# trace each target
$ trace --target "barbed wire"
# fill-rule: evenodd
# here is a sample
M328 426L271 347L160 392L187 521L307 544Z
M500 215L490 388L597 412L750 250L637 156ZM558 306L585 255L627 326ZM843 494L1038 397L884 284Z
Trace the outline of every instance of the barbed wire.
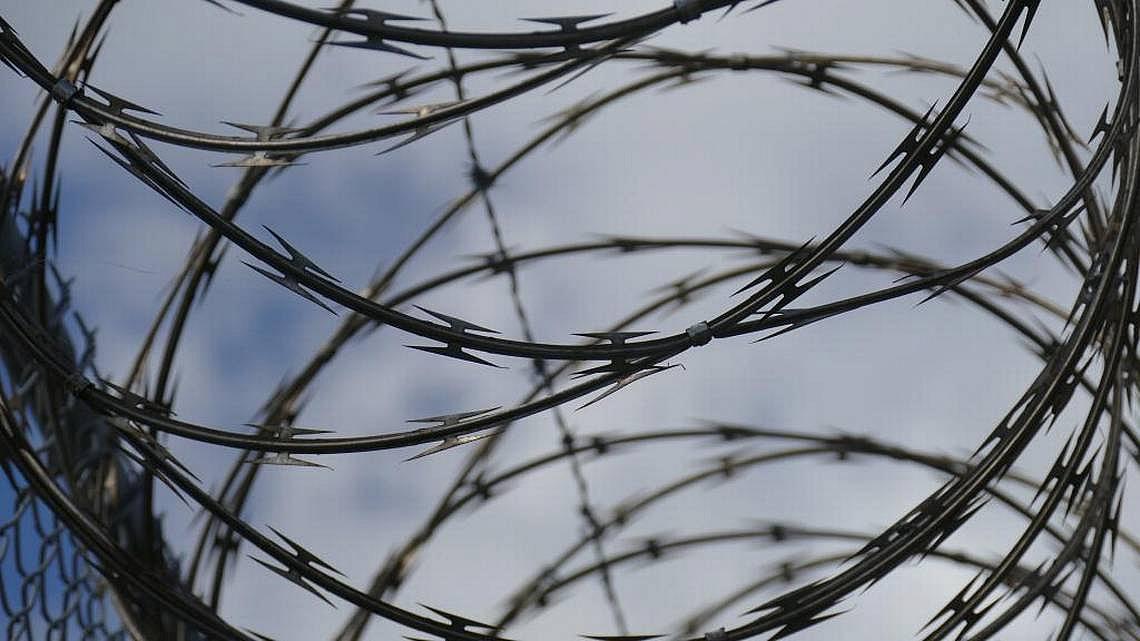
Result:
M998 15L978 0L955 0L989 35L968 68L910 54L876 57L789 50L773 55L720 54L649 47L646 38L717 12L723 18L762 9L775 1L677 0L659 10L626 18L601 15L534 17L542 31L453 31L438 0L430 1L434 28L406 27L416 17L357 7L352 0L317 11L280 0L206 0L217 8L247 7L322 29L267 125L224 121L252 136L223 135L163 122L147 107L88 83L117 1L103 0L73 32L59 63L49 68L0 15L0 61L44 93L10 165L0 171L0 463L6 478L0 522L0 600L10 638L266 639L219 614L228 573L245 545L253 561L325 602L347 601L354 609L334 639L357 641L377 618L447 641L491 641L584 578L598 580L618 634L596 638L632 641L660 635L629 626L614 570L635 560L648 562L731 541L856 543L856 549L792 557L677 621L675 638L695 641L782 638L841 615L837 607L914 559L941 559L979 572L929 621L923 639L992 638L1038 600L1060 613L1059 641L1080 629L1100 639L1140 639L1140 611L1106 566L1118 547L1140 556L1140 544L1120 526L1126 472L1140 462L1131 395L1140 373L1137 357L1137 103L1135 2L1096 0L1092 3L1117 57L1119 89L1088 138L1070 123L1044 70L1034 72L1019 52L1041 0L1007 0ZM614 236L529 249L511 248L490 191L535 151L574 133L591 117L641 91L686 85L710 76L771 73L813 90L863 101L903 119L910 130L875 172L875 189L828 233L804 243L742 234L723 237ZM718 423L685 429L584 437L571 427L563 406L585 408L653 375L682 366L689 350L741 335L768 341L813 324L913 294L959 298L1014 330L1042 363L1040 371L969 457L951 457L894 445L872 435L821 435ZM470 185L365 286L354 291L273 228L264 235L237 222L256 187L308 155L381 142L387 154L461 122ZM69 117L113 163L208 228L187 253L124 379L116 385L96 368L94 334L71 303L71 284L54 265L60 206L59 154ZM426 445L412 460L461 446L468 457L423 523L387 558L364 589L353 585L326 560L274 528L268 537L246 517L260 472L268 466L323 467L304 455L365 453ZM253 434L176 417L174 364L194 306L206 296L221 264L235 247L261 275L331 313L348 310L303 368L284 380L260 409ZM821 457L841 462L863 457L935 470L946 482L878 534L781 522L732 530L705 523L692 535L653 537L615 554L612 539L646 508L705 481L732 481L756 466ZM571 471L582 534L512 591L501 614L490 623L425 605L426 614L398 605L395 597L412 573L415 558L461 510L489 505L508 486L557 463ZM428 426L343 437L296 425L314 383L351 341L384 326L432 343L408 348L483 366L520 358L534 371L530 389L516 402L411 420ZM757 260L664 283L653 300L607 326L558 343L541 340L521 294L519 268L578 256L656 254L680 249L744 253ZM848 242L898 195L905 204L944 157L977 171L1018 206L1022 230L994 250L953 266L890 247L879 252L847 248ZM965 106L977 95L1030 114L1071 183L1050 208L1037 208L966 130ZM485 165L470 118L486 109L565 84L602 66L636 67L637 79L568 107L496 165ZM421 48L441 51L446 63L423 74L409 68L373 83L364 94L299 127L287 117L320 52L334 45L423 60ZM605 509L592 494L586 463L668 441L729 442L742 447L693 471L669 469L673 479ZM514 339L447 311L403 306L472 276L504 279L521 336ZM424 247L480 202L494 247L469 263L396 290L399 276ZM246 155L218 165L242 170L220 208L213 208L148 142ZM1071 305L1059 305L1011 277L983 273L1037 242L1081 281ZM945 548L944 542L990 502L1002 504L1025 528L997 559ZM853 77L858 69L887 69L950 79L957 87L942 103L919 111ZM516 422L549 411L561 447L495 471L491 458ZM203 517L187 563L175 560L156 506L156 480ZM236 453L222 483L210 492L162 441L172 435ZM696 296L745 282L716 313L654 337L632 328L661 310L687 310ZM1067 409L1085 412L1042 479L1015 467ZM889 285L800 307L843 265L902 277ZM753 605L742 625L709 629L723 611L780 584L799 586ZM409 116L397 124L337 133L328 130L366 109ZM1043 538L1055 545L1049 559L1033 568L1026 555ZM47 127L47 153L39 170L32 169L32 145ZM455 100L417 105L410 100L449 87ZM499 86L474 96L463 81L493 79ZM579 552L589 547L593 561L570 568ZM487 55L467 62L454 51L471 49ZM748 449L759 442L787 444L786 449ZM994 67L1004 55L1014 72ZM1040 317L1065 326L1055 332Z

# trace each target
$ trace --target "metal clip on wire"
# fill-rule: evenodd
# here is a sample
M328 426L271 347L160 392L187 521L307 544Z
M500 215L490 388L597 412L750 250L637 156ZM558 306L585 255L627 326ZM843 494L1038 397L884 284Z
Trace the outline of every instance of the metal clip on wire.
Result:
M686 333L690 340L691 345L696 346L701 346L710 342L713 338L711 330L706 322L702 321L693 325L686 329Z
M69 390L74 394L80 393L92 386L91 381L84 376L81 372L72 372L67 378L65 382Z
M725 641L727 638L727 634L725 628L722 627L718 629L709 632L704 635L704 641Z
M76 94L80 93L80 89L66 78L59 78L52 87L51 92L52 98L62 105L67 107Z
M699 0L674 0L673 7L678 13L680 17L680 22L684 24L700 18L703 12L699 6Z

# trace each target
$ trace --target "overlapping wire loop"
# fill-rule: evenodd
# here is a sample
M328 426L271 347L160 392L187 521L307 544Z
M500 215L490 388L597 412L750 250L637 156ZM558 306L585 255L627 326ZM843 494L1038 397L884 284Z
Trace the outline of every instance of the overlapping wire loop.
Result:
M687 618L678 638L718 641L789 636L832 618L846 599L916 558L939 559L976 570L978 575L934 617L923 638L990 638L1038 600L1064 613L1056 639L1071 639L1077 629L1101 639L1140 639L1140 612L1106 566L1117 547L1139 554L1136 541L1120 529L1124 477L1140 460L1131 394L1138 380L1137 103L1135 3L1130 0L1091 1L1118 60L1119 86L1093 131L1082 134L1069 122L1045 75L1030 68L1017 48L1032 26L1041 0L1007 0L994 10L979 0L954 0L989 33L968 69L918 56L840 56L792 50L772 55L723 55L652 48L646 38L702 18L761 9L775 1L679 0L646 15L536 18L537 30L478 32L450 28L442 3L432 0L430 17L400 15L344 2L320 11L281 0L205 0L223 10L245 5L252 21L265 12L323 29L277 111L264 125L228 121L231 132L199 131L169 123L144 106L87 82L117 2L104 0L72 37L58 65L50 68L25 45L16 26L0 19L0 62L44 91L26 136L0 177L0 383L0 461L11 496L0 515L0 600L11 638L266 638L233 625L218 613L228 567L243 547L267 570L329 602L345 601L355 608L336 638L358 640L377 616L407 627L419 638L473 641L497 639L524 614L542 609L575 582L595 577L602 586L619 639L647 638L628 623L611 572L623 564L728 541L825 540L852 545L847 553L790 561ZM783 76L809 88L863 100L906 120L909 131L876 171L874 190L828 233L805 243L749 236L690 238L616 236L539 248L512 249L499 224L493 193L496 182L542 145L570 134L592 115L638 92L719 74L755 72ZM845 313L913 294L957 297L1013 328L1041 359L1042 369L971 457L955 458L902 448L872 437L809 434L724 424L608 436L581 437L568 424L563 409L587 406L684 362L687 352L741 336L773 338ZM114 383L99 374L92 335L70 303L70 282L52 266L59 205L58 153L68 122L81 127L108 160L208 227L187 256L125 379ZM311 154L380 143L387 152L455 125L464 129L471 185L363 289L341 282L277 230L245 228L236 219L261 181ZM363 587L351 585L327 562L281 531L262 532L243 517L259 474L267 465L318 466L313 456L424 446L411 459L466 446L470 457L431 515ZM348 311L305 368L285 380L263 407L253 433L180 419L174 411L172 368L189 315L232 248L259 274L329 312ZM639 511L703 480L732 478L746 468L819 455L899 461L945 474L947 482L880 533L776 523L645 542L619 552L612 539ZM442 610L413 611L394 605L415 556L459 510L491 501L512 481L561 463L571 469L584 534L512 594L498 621L479 621ZM413 349L482 366L510 359L533 367L536 384L521 403L416 419L417 428L344 438L296 426L307 389L350 340L382 325L414 337ZM604 329L553 342L540 341L520 294L519 267L563 258L616 252L646 254L684 247L711 252L746 250L757 261L665 284L656 300ZM973 169L997 186L1019 210L1020 232L997 249L955 266L892 250L853 250L847 244L893 198L907 200L946 157ZM987 156L966 129L966 106L976 95L1016 107L1035 118L1073 182L1052 207L1040 210ZM744 449L607 511L596 504L583 462L655 442L708 440L765 445L760 454ZM535 138L493 166L479 153L470 116L525 94L557 87L602 65L638 66L638 79L560 111ZM419 59L431 51L436 68L406 71L374 83L364 95L306 124L285 124L291 103L319 51L340 45ZM397 290L397 276L429 239L474 207L482 207L495 246L475 263ZM522 336L508 337L445 310L406 307L425 294L475 275L506 280ZM1020 250L1041 243L1083 282L1077 299L1061 307L991 269ZM163 160L155 142L240 155L219 165L243 170L222 206L212 207ZM1025 521L1022 536L997 560L946 548L945 541L988 502L1002 504ZM846 73L855 68L908 70L950 78L957 89L934 107L918 111ZM561 450L496 471L485 464L513 422L543 412L558 428ZM171 559L154 506L154 483L162 483L204 515L195 547L182 567ZM1022 455L1081 394L1089 407L1044 480L1027 477L1014 467ZM628 329L640 319L724 284L740 287L719 312L652 336ZM221 486L209 493L164 443L172 436L210 444L236 458ZM801 301L841 265L902 276L890 286L806 307ZM404 118L394 125L330 133L342 120L375 106ZM1026 550L1043 538L1055 544L1053 560L1036 567L1026 565ZM724 609L746 603L751 609L742 625L710 629ZM464 81L510 70L490 92L474 93ZM454 93L449 103L417 104L419 94L444 86ZM33 169L31 149L42 129L48 131L44 166ZM1026 319L1024 308L1065 325L1059 333ZM748 600L776 585L799 584L758 604ZM471 63L453 54L460 48L492 53ZM1027 504L1010 488L1036 488L1039 496ZM820 568L832 572L806 585L799 578ZM1018 73L997 72L993 65L1004 56ZM581 550L590 550L592 563L570 567Z

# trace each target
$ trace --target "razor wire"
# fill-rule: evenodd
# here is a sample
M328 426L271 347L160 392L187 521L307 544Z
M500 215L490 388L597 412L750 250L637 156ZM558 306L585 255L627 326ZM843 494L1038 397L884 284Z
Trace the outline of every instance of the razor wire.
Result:
M423 18L363 8L350 0L323 11L279 0L206 0L222 10L237 4L323 29L275 114L266 125L227 123L252 135L244 137L165 124L148 108L87 82L117 2L102 0L51 69L0 18L0 61L45 92L28 132L0 182L4 253L0 285L1 441L8 502L0 527L1 598L10 638L268 638L233 625L218 612L228 571L243 546L258 551L253 561L322 600L348 602L354 609L336 639L360 639L370 621L382 617L433 639L488 641L580 579L595 578L604 590L618 634L595 638L633 640L657 635L629 629L611 569L635 559L654 562L687 550L741 539L854 541L859 547L839 555L793 560L686 619L677 638L712 641L791 635L833 618L839 605L916 557L939 559L978 569L978 575L933 618L924 639L989 638L1039 599L1065 615L1057 639L1068 639L1078 627L1101 639L1140 638L1138 611L1103 563L1118 546L1139 554L1135 540L1120 528L1125 470L1140 458L1131 405L1137 377L1136 88L1135 4L1122 0L1095 0L1092 4L1118 56L1120 88L1087 141L1067 119L1044 71L1035 74L1019 52L1041 0L1007 0L997 16L978 0L955 0L989 35L969 68L915 56L841 56L790 50L773 56L722 55L652 48L646 38L717 12L723 18L762 9L775 1L687 0L625 19L601 15L536 17L540 31L451 31L440 2L431 1L434 27L405 26ZM615 236L536 249L510 249L490 195L500 178L542 146L576 131L586 120L634 93L726 74L768 74L877 106L904 120L910 131L876 171L877 188L824 238L793 242L753 236L691 238ZM855 310L914 294L957 297L1014 329L1041 360L1042 370L971 457L962 460L895 447L870 436L822 436L722 424L617 437L578 435L561 413L564 406L587 407L651 376L682 366L687 351L742 335L768 340ZM448 206L374 280L355 292L268 226L265 236L235 221L263 179L287 170L303 156L380 142L388 152L462 123L471 189ZM59 210L58 154L68 119L91 133L91 142L114 164L209 228L190 250L125 379L116 384L97 371L93 335L69 301L71 282L52 265ZM320 467L305 455L360 453L430 444L412 459L465 445L470 456L429 517L362 588L343 580L329 563L281 532L264 535L243 516L265 466ZM261 409L254 434L176 418L172 374L183 331L222 261L237 249L254 271L327 311L349 310L302 371L285 380ZM877 535L783 524L653 540L616 553L608 540L644 507L709 478L729 481L754 465L817 456L889 459L940 471L946 484ZM515 590L499 620L487 623L429 606L430 614L404 609L393 599L412 571L412 561L461 508L491 503L504 483L557 463L571 470L584 531L578 541ZM530 364L534 386L518 403L418 419L429 427L337 438L296 425L310 387L350 341L383 325L432 344L407 346L446 359L492 366L501 358ZM680 248L750 252L757 262L664 284L656 300L604 329L577 333L584 341L537 341L518 275L519 266L599 253L650 254ZM896 250L852 250L846 243L898 194L904 204L944 157L977 170L1018 205L1023 229L997 249L956 266ZM674 439L791 442L787 450L741 451L606 511L591 496L584 463L625 448ZM964 108L975 95L1019 108L1036 121L1073 184L1051 207L1041 210L995 166L966 129ZM556 113L548 127L496 166L484 166L469 117L519 97L559 86L602 66L640 65L639 79ZM285 124L290 105L323 48L340 45L424 60L419 50L436 49L447 63L425 74L410 69L380 80L363 96L303 125ZM397 276L424 245L478 202L483 208L494 246L472 264L396 290ZM513 339L459 316L405 303L474 274L505 279L521 336ZM1058 305L1013 279L981 273L1038 241L1083 282L1071 306ZM245 155L220 164L243 172L219 209L210 206L147 142ZM1022 537L997 560L945 549L942 543L990 501L1003 504L1026 523ZM940 105L917 111L846 72L860 68L885 68L950 78L958 89ZM491 468L491 455L514 422L548 412L561 449L502 471ZM1091 404L1044 479L1032 480L1014 465L1079 393ZM174 560L153 501L157 480L204 516L193 552L185 565ZM718 313L653 338L630 327L654 311L685 305L708 289L746 281ZM173 435L235 453L223 485L209 492L162 442ZM794 306L841 265L903 276L893 285L805 307ZM705 629L721 610L776 583L794 584L808 572L822 577L761 602L738 627ZM332 133L326 131L362 109L408 117L395 125ZM1042 535L1056 542L1056 556L1034 569L1022 563L1027 551ZM495 90L472 96L463 79L511 70ZM418 94L451 86L454 101L409 105ZM32 169L32 142L49 123L46 161ZM1036 488L1042 504L1032 508L1004 490L1008 486ZM1024 308L1065 323L1059 334L1033 321ZM452 52L466 48L492 54L477 62L461 62ZM594 562L567 568L578 551L588 548ZM1097 180L1114 185L1111 201L1096 193ZM1006 56L1017 74L995 70L998 57Z

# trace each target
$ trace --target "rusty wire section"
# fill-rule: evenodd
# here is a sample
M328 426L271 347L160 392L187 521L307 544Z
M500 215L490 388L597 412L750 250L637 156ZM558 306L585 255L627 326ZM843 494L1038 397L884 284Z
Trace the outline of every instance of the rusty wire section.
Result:
M10 638L265 639L218 614L228 573L244 551L271 576L350 609L336 640L359 640L378 617L404 626L413 638L491 641L583 580L599 582L618 639L644 639L662 631L631 629L613 572L631 562L654 562L706 546L747 539L768 546L815 539L850 546L841 553L793 559L688 614L676 637L716 641L789 636L839 615L846 600L912 560L953 563L977 574L920 632L924 639L995 637L1022 612L1056 607L1063 621L1053 638L1140 639L1140 613L1107 559L1140 553L1135 539L1120 529L1124 476L1139 460L1132 395L1138 380L1138 269L1136 3L1128 0L1090 1L1118 58L1119 89L1092 132L1069 123L1043 71L1035 72L1018 51L1041 0L1008 0L993 10L978 0L954 0L989 36L968 68L914 56L840 56L798 51L752 56L666 50L647 45L649 36L699 19L761 10L773 1L677 0L654 12L622 18L600 15L533 19L538 29L469 32L448 22L445 4L432 0L422 16L396 15L343 0L338 7L315 11L283 0L205 0L203 10L245 8L249 22L268 12L322 29L277 110L262 125L228 121L230 131L198 131L163 121L150 108L86 82L117 4L104 0L74 32L58 64L50 68L23 44L17 26L0 20L0 62L44 91L26 136L0 176L0 427L0 505L0 598ZM876 171L877 188L829 233L809 241L739 236L693 238L619 236L538 248L514 248L500 226L493 193L497 181L543 145L569 135L597 113L635 93L726 74L767 74L871 104L901 118L908 132ZM1010 326L1043 362L1039 373L971 457L957 458L911 450L868 436L811 434L718 423L679 429L587 437L573 431L564 415L684 363L686 352L744 335L770 340L825 319L911 294L955 297ZM81 127L109 162L208 226L187 256L125 379L108 381L98 372L92 335L70 302L70 280L52 266L59 197L58 154L64 133ZM388 152L455 125L464 129L470 186L366 285L342 283L308 256L299 240L237 224L241 210L261 181L312 154L366 144ZM315 455L409 448L409 461L461 446L468 460L423 523L361 587L285 532L260 530L243 517L265 466L320 467ZM180 338L221 263L233 250L269 281L340 317L338 326L305 367L284 381L260 409L254 432L185 421L175 412L173 372ZM641 512L700 482L734 479L752 467L822 456L899 462L941 473L947 482L880 533L777 522L622 544L615 537ZM490 503L514 483L553 465L571 470L583 535L514 590L497 620L480 621L433 607L405 610L394 601L426 546L456 513ZM533 388L521 402L414 419L412 429L345 438L297 426L307 391L350 340L386 325L412 338L410 348L482 366L511 360L533 370ZM518 268L575 256L646 254L679 248L752 253L756 261L663 284L655 300L605 328L589 328L559 343L537 340ZM904 252L852 250L846 243L894 197L904 202L946 157L975 170L1009 197L1021 225L1013 240L964 264L946 265ZM1045 210L986 158L966 127L965 105L976 95L1019 109L1038 123L1072 182L1068 192ZM636 80L559 111L536 137L494 165L479 151L471 115L523 95L556 87L603 65L637 69ZM736 443L741 449L614 506L599 506L583 463L655 442ZM286 123L291 105L320 50L330 46L364 48L381 55L433 60L374 83L364 95L308 123ZM494 245L472 264L396 290L397 276L424 245L468 208L481 209ZM472 276L504 278L521 335L512 338L444 310L410 307L420 296ZM1084 282L1076 299L1060 306L991 269L1022 248L1041 244ZM238 168L241 175L218 208L206 202L152 149L151 141L235 154L216 166ZM1024 533L999 559L948 548L944 541L988 504L1022 518ZM934 107L917 110L859 80L859 69L900 70L949 78L958 88ZM541 457L493 470L489 458L514 421L540 413L553 421L561 447ZM181 564L172 558L155 508L155 483L162 483L201 514L195 546ZM1043 479L1017 469L1022 455L1077 397L1089 407ZM737 290L717 314L653 336L629 329L654 311L678 307L724 284ZM899 276L894 285L806 307L798 301L842 265ZM209 492L163 443L172 435L211 445L234 460L223 482ZM337 130L341 121L367 108L398 118L395 124L356 130ZM1052 559L1032 566L1025 553L1039 540L1051 544ZM425 104L416 98L432 89L451 89L453 101ZM475 95L464 82L470 77L495 78L496 88ZM749 611L736 627L713 627L729 609ZM485 50L478 62L461 62L460 49ZM1059 333L1032 319L1041 317L1065 326ZM1017 73L992 69L1003 55Z

